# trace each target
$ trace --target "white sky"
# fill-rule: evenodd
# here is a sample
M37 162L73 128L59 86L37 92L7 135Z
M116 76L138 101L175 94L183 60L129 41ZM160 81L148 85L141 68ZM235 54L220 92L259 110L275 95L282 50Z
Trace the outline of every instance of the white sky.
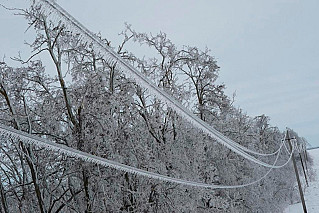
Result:
M313 146L319 146L319 30L319 1L315 0L300 1L296 0L270 0L264 1L248 0L234 1L212 0L129 0L110 1L96 0L85 1L81 0L58 0L58 3L93 32L101 32L103 36L111 40L114 45L121 41L117 34L124 29L124 21L132 25L133 29L139 32L150 32L154 34L160 31L167 33L172 42L178 45L190 45L202 48L208 47L216 58L220 67L220 82L224 82L227 87L226 93L230 95L236 91L236 100L235 104L252 116L265 114L271 117L271 124L278 126L282 130L288 127L293 129L308 140ZM11 16L12 13L0 8L0 61L6 55L5 62L12 63L8 57L17 56L19 50L26 58L29 54L28 49L23 45L24 40L32 41L32 32L24 33L27 25L22 17ZM25 0L0 0L2 4L19 7L27 4Z

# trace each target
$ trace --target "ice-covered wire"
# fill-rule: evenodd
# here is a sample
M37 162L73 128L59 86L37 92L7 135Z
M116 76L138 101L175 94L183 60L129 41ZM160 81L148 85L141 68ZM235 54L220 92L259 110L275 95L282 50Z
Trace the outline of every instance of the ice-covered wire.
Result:
M284 145L286 151L289 155L291 152L292 151L289 151L286 144L284 138L282 141Z
M96 36L86 28L55 2L51 0L35 0L35 2L41 6L44 14L50 19L53 20L62 21L65 27L71 31L82 36L82 40L92 44L94 50L103 54L106 61L112 64L116 64L118 69L122 71L130 78L134 79L136 83L145 89L165 103L182 117L194 125L193 126L201 130L213 138L217 141L236 153L249 160L263 166L271 168L275 166L264 162L249 154L252 154L262 156L271 156L278 153L279 149L272 153L260 153L249 149L241 145L226 137L205 122L200 119L167 93L155 85L141 73L128 63L110 47L106 45Z
M199 187L213 189L231 189L244 187L255 184L265 178L271 171L275 167L270 168L267 173L260 178L254 181L245 184L235 185L219 185L209 184L191 181L175 178L140 169L110 160L77 150L67 146L60 144L55 143L50 141L6 126L0 125L0 137L6 138L10 138L17 142L22 140L22 142L39 148L43 148L47 150L56 152L60 154L64 154L70 157L74 157L81 160L99 165L116 169L122 171L162 181L167 182L175 183L195 187ZM290 160L292 156L293 152L291 152L289 158L281 167L285 166ZM279 153L278 153L274 162L273 167L276 164L279 157ZM293 146L294 151L295 146Z

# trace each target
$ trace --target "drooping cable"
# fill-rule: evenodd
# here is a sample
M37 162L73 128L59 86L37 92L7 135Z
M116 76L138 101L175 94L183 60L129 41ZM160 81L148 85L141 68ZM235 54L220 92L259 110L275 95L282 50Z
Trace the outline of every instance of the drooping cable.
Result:
M12 140L17 142L20 141L39 148L43 148L47 150L57 152L60 154L65 154L66 156L73 157L80 159L86 162L94 163L99 165L112 168L134 174L160 180L161 181L169 182L184 185L195 187L199 187L213 189L231 189L244 187L255 184L265 178L271 171L275 166L279 157L280 153L278 153L274 162L273 167L268 170L265 175L258 179L249 183L237 185L219 185L209 184L191 181L175 178L140 169L110 160L77 150L67 146L60 144L55 143L45 139L11 128L6 126L0 125L0 137L14 139ZM280 167L282 167L288 164L292 156L293 152L292 151L289 157L285 163ZM294 151L295 147L293 144L293 149Z
M134 79L138 85L148 90L150 94L154 95L174 110L182 117L191 123L196 127L213 138L218 142L224 145L231 150L245 158L255 163L266 167L272 168L275 166L264 162L249 154L248 153L261 156L268 156L275 155L279 150L269 154L261 153L249 149L241 145L226 137L192 113L185 107L164 91L153 84L141 73L128 63L116 53L112 49L111 47L107 46L96 36L86 28L55 2L51 0L34 0L41 5L43 11L51 20L55 19L62 22L66 28L73 32L82 36L82 40L92 44L94 50L103 54L106 61L111 64L116 64L117 68L125 73L130 78Z

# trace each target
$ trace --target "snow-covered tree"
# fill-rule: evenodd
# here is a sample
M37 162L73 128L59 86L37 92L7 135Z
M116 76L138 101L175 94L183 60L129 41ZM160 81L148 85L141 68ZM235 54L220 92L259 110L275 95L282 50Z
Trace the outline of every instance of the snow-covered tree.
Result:
M35 29L36 37L29 45L33 50L33 55L26 59L15 58L23 63L21 68L12 68L2 61L0 65L0 120L1 124L98 156L138 168L168 176L210 184L238 185L250 182L263 176L268 171L237 155L197 129L164 103L124 75L118 68L116 63L109 62L91 43L83 42L79 33L72 33L60 22L53 22L41 13L39 6L34 5L29 10L19 10L29 22L29 28ZM289 166L270 172L268 176L254 185L237 189L211 190L187 187L135 175L103 167L42 149L33 147L1 136L0 167L0 187L1 209L5 212L268 212L274 209L281 209L293 195L287 197L287 193L293 192L294 183ZM216 83L220 69L210 51L188 46L178 47L163 32L156 35L135 32L130 26L125 26L123 43L115 49L120 56L147 76L158 86L190 109L203 120L217 129L229 138L250 149L269 153L277 150L284 135L275 127L270 126L268 117L264 115L252 118L233 106L230 98L224 94L225 85ZM153 57L138 58L132 51L127 50L129 41L150 47L155 53ZM40 54L46 54L50 57L49 65L45 66L34 57ZM277 162L284 162L288 155L284 150ZM264 159L272 165L274 158ZM109 41L101 38L105 45L110 45Z

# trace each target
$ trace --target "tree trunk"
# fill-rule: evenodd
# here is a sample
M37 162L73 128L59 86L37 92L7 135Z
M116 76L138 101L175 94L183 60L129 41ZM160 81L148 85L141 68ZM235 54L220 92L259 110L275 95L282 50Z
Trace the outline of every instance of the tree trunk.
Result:
M0 208L1 212L3 211L1 209L5 210L4 211L4 213L9 213L7 202L5 192L4 194L4 190L3 185L1 179L1 175L0 178L0 192L2 208Z

